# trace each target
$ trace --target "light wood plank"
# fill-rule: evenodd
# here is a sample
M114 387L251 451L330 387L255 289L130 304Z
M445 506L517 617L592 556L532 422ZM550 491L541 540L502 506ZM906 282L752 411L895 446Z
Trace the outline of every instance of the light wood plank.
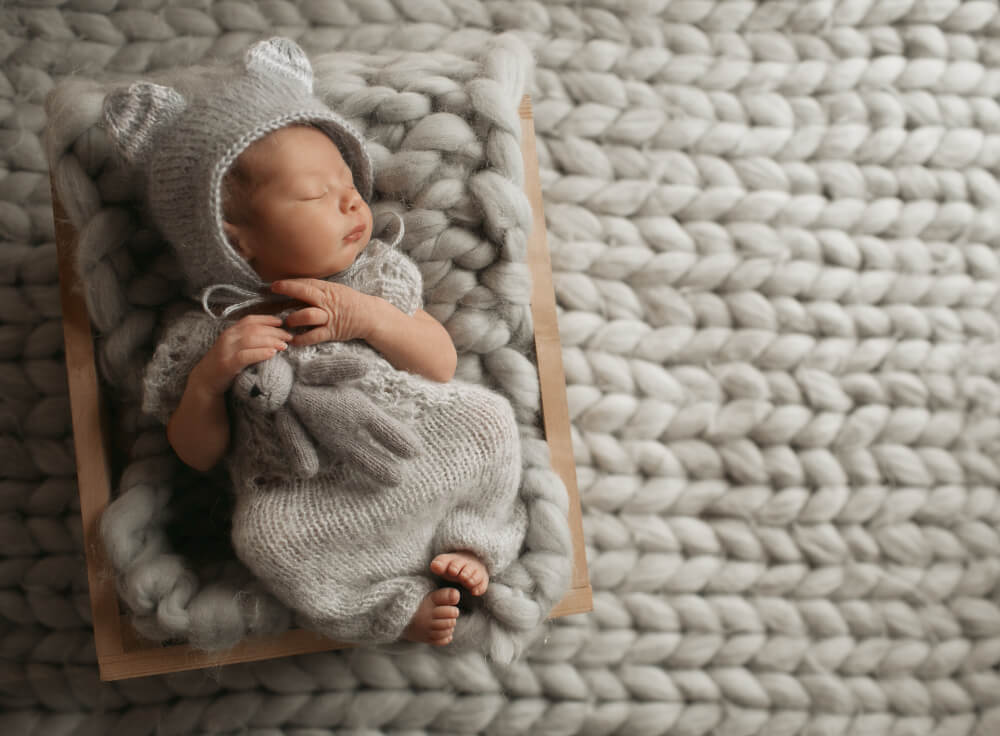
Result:
M101 516L110 499L110 475L107 435L96 368L90 322L85 301L76 278L74 263L77 235L54 188L52 194L54 223L56 236L64 342L78 487L96 650L99 662L107 657L120 655L123 651L119 622L118 601L113 581L113 573L99 538L98 525Z
M249 637L231 649L220 652L204 652L187 645L159 646L141 639L136 640L137 648L118 654L104 657L100 664L101 680L115 680L232 664L244 662L347 648L352 645L336 642L311 631L300 629L292 629L280 635Z
M586 559L581 509L571 441L570 423L549 253L547 243L544 210L530 98L526 94L519 108L522 130L521 145L525 171L525 191L531 203L533 214L533 226L528 245L528 259L533 278L532 305L537 361L541 386L543 422L554 468L561 477L569 495L569 521L574 551L574 562L571 588L564 600L553 609L552 617L592 610L592 598Z

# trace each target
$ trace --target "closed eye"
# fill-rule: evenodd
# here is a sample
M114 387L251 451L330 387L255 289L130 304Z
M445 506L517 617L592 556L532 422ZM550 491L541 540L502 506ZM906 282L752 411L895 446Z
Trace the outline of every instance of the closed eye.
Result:
M322 192L314 196L309 196L301 197L302 201L310 201L323 199L326 195L330 193L330 187L326 187ZM357 191L353 178L353 177L348 170L344 186L345 186L352 191Z

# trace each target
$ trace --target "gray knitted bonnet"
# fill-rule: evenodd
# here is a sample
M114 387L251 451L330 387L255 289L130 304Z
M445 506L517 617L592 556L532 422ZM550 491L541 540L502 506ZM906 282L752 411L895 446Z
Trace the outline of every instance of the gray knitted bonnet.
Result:
M361 134L313 94L313 69L303 50L290 39L275 38L252 45L241 60L204 76L205 82L188 100L173 87L142 81L108 94L104 104L104 121L113 144L128 161L144 168L147 179L147 203L156 225L174 248L183 269L189 294L197 297L207 286L222 283L259 293L266 287L254 270L229 243L222 228L222 179L231 165L249 145L271 132L293 124L309 124L323 131L334 141L354 175L355 186L367 202L371 199L373 183L372 164Z

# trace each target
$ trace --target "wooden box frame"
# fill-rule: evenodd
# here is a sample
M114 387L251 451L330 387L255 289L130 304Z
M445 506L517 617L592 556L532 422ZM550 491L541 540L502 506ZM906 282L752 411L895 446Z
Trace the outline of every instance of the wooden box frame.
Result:
M231 649L219 652L203 652L185 644L164 646L141 638L120 609L111 567L99 538L98 522L111 498L109 432L96 369L91 325L73 263L77 236L64 211L56 190L52 190L66 359L83 532L97 657L101 680L112 680L350 647L304 629L292 629L280 635L249 637ZM548 615L552 618L590 611L593 605L585 557L581 512L571 443L568 410L549 257L530 99L525 95L519 108L522 131L522 151L526 178L525 189L533 211L533 224L528 246L528 260L533 276L532 305L544 427L554 467L565 483L569 497L569 520L573 543L573 570L570 590Z

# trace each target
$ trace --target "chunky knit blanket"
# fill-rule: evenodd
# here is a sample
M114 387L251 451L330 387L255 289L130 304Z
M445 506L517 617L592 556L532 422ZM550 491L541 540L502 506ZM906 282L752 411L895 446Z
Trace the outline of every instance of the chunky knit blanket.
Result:
M1000 732L1000 574L998 270L998 7L984 2L584 0L563 3L406 1L129 3L73 1L7 3L0 11L0 141L4 165L0 186L0 619L3 633L0 734L172 733L907 734L986 735ZM446 659L425 651L397 656L368 651L334 652L112 684L97 682L75 495L46 162L41 142L44 93L70 72L129 76L233 53L277 31L295 36L309 51L470 48L513 30L537 56L533 103L595 607L594 614L556 620L520 663L504 668L475 655Z

